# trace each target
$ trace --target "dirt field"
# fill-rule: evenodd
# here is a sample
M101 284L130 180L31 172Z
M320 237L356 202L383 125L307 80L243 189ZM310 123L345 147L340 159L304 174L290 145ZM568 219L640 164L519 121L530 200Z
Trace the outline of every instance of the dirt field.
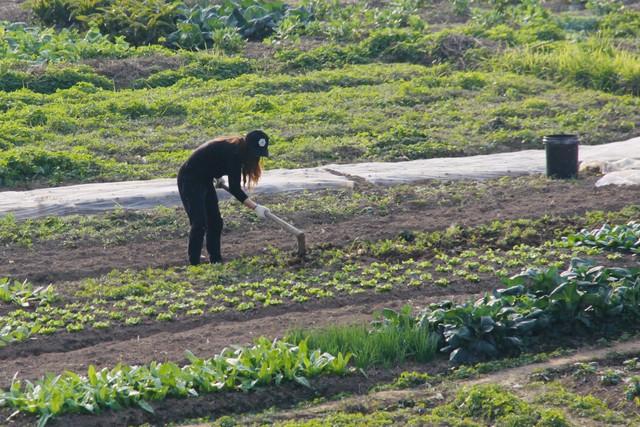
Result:
M498 220L539 217L548 214L566 215L579 214L592 210L616 210L639 201L638 189L634 187L594 187L595 178L585 178L570 186L552 181L545 187L505 189L501 186L471 200L463 200L447 206L425 206L407 203L385 216L360 215L337 222L319 217L307 217L297 214L289 215L294 223L306 232L308 248L312 249L319 244L340 246L362 239L374 240L392 237L404 230L426 231L444 229L451 225L472 226ZM30 248L16 247L0 247L0 257L9 261L0 266L0 276L20 278L42 284L63 280L67 281L104 274L114 269L180 266L186 263L186 238L151 241L138 237L134 240L127 240L125 245L106 247L94 241L77 241L70 247L61 246L61 241L48 241ZM294 251L296 240L273 225L255 226L248 232L224 231L223 252L226 259L261 253L269 246ZM264 198L263 203L270 204L270 198Z
M631 138L640 130L639 0L472 1L468 0L286 2L309 10L278 10L258 18L275 4L232 4L233 15L198 23L201 0L170 1L165 12L157 2L124 1L81 18L108 38L74 32L52 35L69 21L44 29L29 9L29 0L0 0L0 22L26 22L35 27L11 40L13 29L6 29L0 96L0 186L6 189L171 177L204 135L234 134L250 128L263 128L273 140L267 169L323 166L354 183L354 188L251 196L306 232L308 256L297 258L295 238L231 200L222 201L224 264L187 266L188 219L181 208L120 209L88 215L38 217L24 221L0 214L0 427L46 426L333 427L388 426L640 427L640 187L595 187L598 172L591 170L572 180L554 180L541 176L510 176L484 181L425 181L411 185L378 186L361 177L374 171L347 163L437 158L451 167L451 157L542 148L542 136L565 132L580 135L581 161L593 161L586 146ZM601 147L596 157L639 157L635 152ZM61 5L52 1L41 9L55 18ZM509 160L506 175L528 172ZM121 36L130 44L111 43Z
M184 350L188 349L202 357L211 356L230 344L249 343L258 336L279 337L294 327L315 327L328 324L350 324L369 321L373 312L386 307L398 309L407 303L417 308L446 298L463 300L501 285L497 280L485 280L472 288L462 281L454 281L447 287L396 289L386 293L364 293L313 301L302 304L267 307L256 310L201 315L195 318L179 318L172 322L148 322L124 328L92 329L72 333L62 332L35 338L0 349L3 368L0 374L0 385L7 388L16 372L22 379L36 379L47 372L84 371L90 363L105 368L119 363L142 364L155 360L185 363ZM638 188L594 188L595 177L588 177L575 182L547 181L541 186L491 186L481 195L439 205L425 206L415 200L409 200L384 216L364 213L330 221L300 212L290 215L296 224L306 230L312 258L317 248L344 247L361 240L377 240L396 237L399 233L444 230L455 224L464 227L490 223L495 220L538 218L544 215L571 216L597 210L614 211L638 202ZM184 265L185 239L173 236L150 241L138 236L115 245L104 245L92 240L80 240L69 246L58 240L37 242L30 248L17 245L6 245L0 249L1 258L9 261L0 265L0 275L26 279L43 286L51 282L65 289L74 286L74 280L96 277L115 269L141 270L150 267L168 267ZM316 396L325 396L340 392L362 393L373 384L393 377L393 372L379 372L366 379L346 382L329 378L320 380L314 392L297 387L279 388L272 392L252 394L249 399L235 393L200 398L176 404L170 400L157 404L155 417L138 410L130 410L104 414L100 417L60 418L57 425L123 425L150 421L159 422L197 416L233 413L259 409ZM274 227L264 228L254 224L246 234L235 228L225 233L223 251L228 261L242 256L265 254L267 244L286 250L294 250L294 239ZM28 419L19 419L16 424L29 423ZM441 369L438 363L427 369Z

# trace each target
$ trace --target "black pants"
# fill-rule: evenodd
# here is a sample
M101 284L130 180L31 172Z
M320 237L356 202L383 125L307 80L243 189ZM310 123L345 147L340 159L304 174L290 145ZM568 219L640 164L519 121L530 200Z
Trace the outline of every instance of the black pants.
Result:
M209 256L210 262L221 262L221 244L220 239L223 223L219 208L217 194L212 182L207 183L181 170L178 175L178 186L181 199L190 221L190 228L188 250L189 262L193 265L199 265L204 236L206 232L206 245Z

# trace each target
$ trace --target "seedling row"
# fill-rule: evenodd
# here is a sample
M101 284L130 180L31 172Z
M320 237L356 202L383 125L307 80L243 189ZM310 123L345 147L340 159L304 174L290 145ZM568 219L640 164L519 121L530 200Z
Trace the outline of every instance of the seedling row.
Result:
M569 234L569 239L555 238L536 245L512 244L538 235L537 227L547 229L547 222L525 221L521 223L499 223L467 229L453 227L443 232L419 233L402 233L397 239L357 243L345 249L316 249L307 263L292 265L288 253L274 249L265 255L235 260L223 265L136 271L114 271L106 276L68 283L61 283L39 291L39 298L24 306L15 303L5 306L2 318L2 345L23 340L34 334L53 334L59 331L77 332L89 329L102 329L214 315L225 312L249 312L275 306L334 300L363 294L408 293L444 294L450 288L463 293L478 293L497 286L501 281L528 266L564 268L572 258L582 256L600 256L611 265L624 264L626 255L615 252L603 252L608 248L578 243L583 234ZM5 281L5 288L14 289L13 299L19 302L19 295L30 290L32 285ZM456 244L476 241L477 247L463 248ZM619 212L620 218L633 214L634 208ZM560 221L557 231L561 234L565 227Z
M194 397L199 393L231 389L249 390L257 385L279 384L283 380L292 380L309 387L306 377L324 374L345 374L350 358L362 359L391 344L395 352L405 350L411 359L424 362L434 358L436 350L449 356L450 362L464 364L516 355L526 349L540 347L542 340L569 334L591 336L611 333L611 328L622 332L640 319L640 268L610 268L580 259L573 259L569 269L561 273L554 267L529 269L504 281L507 288L499 289L474 302L455 304L449 301L432 305L414 317L408 308L400 312L385 310L372 324L364 347L353 347L353 339L334 341L342 350L351 345L355 353L338 351L335 356L324 352L316 342L323 333L301 331L302 340L296 345L287 343L294 335L273 343L261 337L255 346L224 351L212 359L204 361L188 353L191 364L181 368L172 363L155 364L140 368L120 365L112 370L103 369L99 373L91 366L85 378L68 372L58 377L48 376L37 383L14 381L10 389L0 395L0 405L39 415L41 426L57 414L80 412L94 413L106 408L117 409L135 404L147 411L153 411L147 400L165 398L169 396ZM527 410L516 415L542 421L548 418L566 424L562 415L546 408ZM637 232L636 222L624 226L599 229L603 247L607 247L606 238L623 229L627 233ZM634 376L627 380L627 397L632 400L637 397L638 381ZM614 371L606 371L601 380L614 385L621 381ZM586 230L571 236L564 242L584 240L593 233ZM369 357L367 366L380 364L381 360ZM329 330L327 344L338 335ZM636 250L636 246L614 249L627 251ZM395 344L389 337L405 337ZM547 395L543 394L537 399L543 404ZM631 369L635 368L631 360L626 363ZM440 416L439 411L434 411L431 416ZM494 389L495 394L509 395Z

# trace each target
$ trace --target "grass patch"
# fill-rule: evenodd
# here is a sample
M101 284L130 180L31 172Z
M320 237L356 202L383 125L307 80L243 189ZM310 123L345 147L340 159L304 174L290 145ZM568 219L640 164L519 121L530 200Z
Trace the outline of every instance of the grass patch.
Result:
M400 328L386 327L373 329L369 326L363 325L348 325L346 326L330 326L325 328L308 330L294 330L288 333L285 340L291 342L307 341L310 348L317 348L335 354L339 352L353 354L353 362L358 368L365 369L375 366L392 367L410 360L418 362L427 362L435 356L437 349L437 338L425 329L414 325Z
M266 164L267 168L315 166L329 162L386 161L475 154L540 147L542 135L569 131L581 134L583 143L603 142L635 135L635 122L640 120L640 99L584 90L558 88L548 81L506 73L480 72L454 72L432 67L402 64L348 66L340 70L312 72L303 76L245 74L233 79L205 81L188 79L173 86L115 92L100 89L87 82L44 96L25 90L0 94L0 100L7 106L0 114L0 146L6 149L0 159L0 186L6 187L41 181L66 182L132 179L172 176L194 148L209 137L245 131L259 124L273 137L273 159ZM61 173L41 174L39 166L44 152L90 160L92 168L61 168ZM3 167L2 162L24 162L20 168Z
M506 388L493 385L477 385L459 390L450 402L434 406L434 402L424 399L408 402L408 405L395 405L390 408L370 408L365 414L361 411L331 413L322 418L300 421L291 421L274 424L280 427L287 426L315 427L336 426L353 427L357 426L420 425L455 426L462 427L505 426L567 427L572 425L561 410L545 408L539 405L529 403L517 394Z
M592 395L578 395L567 390L558 383L550 383L545 385L536 398L534 402L550 406L567 408L571 412L578 416L608 423L609 424L625 424L625 418L622 414L612 411L605 402Z
M4 59L0 65L0 140L0 187L149 178L173 176L195 146L219 134L242 133L259 126L272 136L272 157L266 168L295 168L336 162L387 161L480 154L541 147L541 136L554 133L578 133L585 144L600 143L638 135L640 75L637 51L639 13L612 8L598 14L552 13L536 1L520 4L464 1L437 5L457 18L429 27L433 3L407 0L376 6L359 1L352 4L307 2L314 19L283 16L264 46L249 49L266 49L269 55L219 55L216 50L170 51L157 45L135 48L120 39L113 42L93 30L86 34L5 25L0 43ZM115 83L101 74L129 73L134 61L90 67L76 63L87 58L136 57L155 53L173 56L180 69L163 70L136 80L129 89L114 91ZM40 173L43 161L32 153L39 150L67 156L88 155L93 166L78 173L64 164L50 173ZM7 156L21 163L21 168L1 167ZM34 62L64 62L33 67Z
M635 53L617 50L611 42L605 39L592 39L587 42L578 43L572 42L564 42L536 47L526 47L507 52L502 56L496 58L496 68L522 74L532 74L538 77L555 80L586 88L621 94L640 95L640 57Z

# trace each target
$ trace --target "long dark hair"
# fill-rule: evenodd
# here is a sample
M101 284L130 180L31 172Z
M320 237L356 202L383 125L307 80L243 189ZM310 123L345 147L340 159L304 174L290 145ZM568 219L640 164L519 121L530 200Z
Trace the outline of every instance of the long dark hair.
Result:
M227 141L233 144L237 144L239 146L239 150L242 168L242 181L244 186L250 189L257 185L262 173L262 158L258 156L253 155L249 149L246 137L234 136L232 137L220 137L215 139L214 141Z

